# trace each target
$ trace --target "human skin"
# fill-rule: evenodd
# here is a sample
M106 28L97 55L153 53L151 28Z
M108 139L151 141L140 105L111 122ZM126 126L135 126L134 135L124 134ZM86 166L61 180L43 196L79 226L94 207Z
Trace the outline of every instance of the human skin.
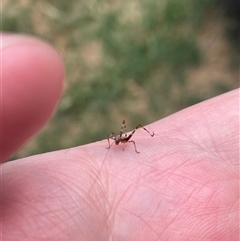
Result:
M9 34L5 34L0 36L2 44L1 53L1 101L1 137L3 141L1 147L1 162L10 155L43 126L52 113L60 98L63 87L64 69L63 64L58 53L45 43L37 39L24 36L17 36Z
M140 128L132 138L136 142L139 154L135 152L132 143L126 144L122 152L122 145L112 145L110 149L106 149L107 140L73 148L33 156L1 164L1 216L2 240L7 241L23 240L28 241L70 241L105 241L109 240L126 241L168 241L182 240L187 241L237 241L239 237L239 119L239 90L235 90L183 110L147 126L148 130L156 132L153 138ZM7 126L2 137L2 157L6 159L42 127L52 113L60 97L64 75L61 60L52 48L38 40L17 36L10 36L11 39L15 39L15 43L4 48L2 75L3 86L8 86L10 94L16 92L15 83L5 84L6 72L13 73L24 63L24 75L18 74L18 83L24 83L24 88L20 90L16 98L24 92L24 96L29 96L32 90L31 80L37 81L37 87L31 105L21 107L21 102L6 94L4 88L1 100L3 107L8 109L2 117ZM25 63L19 55L11 64L5 65L3 63L25 45ZM41 50L36 52L39 57L37 64L33 64L34 58L30 57L30 61L26 60L28 46L31 50L30 53L34 55L34 47ZM20 121L21 125L15 127L14 132L8 125ZM43 64L47 60L48 68ZM25 117L23 121L22 109Z

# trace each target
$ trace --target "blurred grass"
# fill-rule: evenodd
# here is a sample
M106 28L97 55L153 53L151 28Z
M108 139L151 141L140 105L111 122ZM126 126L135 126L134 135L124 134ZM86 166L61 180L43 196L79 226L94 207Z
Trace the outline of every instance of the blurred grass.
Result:
M230 83L223 77L219 80L200 79L204 83L208 82L204 92L197 88L189 90L189 82L194 81L188 77L189 71L200 68L206 63L206 57L199 43L199 31L209 24L207 20L208 13L219 11L217 0L166 0L162 1L148 0L115 1L99 0L81 1L71 0L67 1L59 0L24 0L17 1L9 0L3 3L2 30L30 34L43 38L57 48L62 55L66 65L66 72L67 88L57 112L48 125L26 148L19 152L16 156L22 156L75 146L105 138L108 133L119 130L123 118L127 120L128 129L134 128L138 123L144 124L157 120L171 113L231 89L237 85L238 80L233 80L234 84Z

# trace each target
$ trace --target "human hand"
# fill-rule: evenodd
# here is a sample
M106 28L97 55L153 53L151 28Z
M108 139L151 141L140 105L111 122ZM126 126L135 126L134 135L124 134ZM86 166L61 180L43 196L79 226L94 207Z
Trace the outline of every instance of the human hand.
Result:
M2 192L1 197L2 219L2 237L4 241L21 240L30 241L49 240L93 241L120 240L128 241L177 240L218 240L231 241L238 240L238 224L239 200L238 187L239 183L238 168L239 160L238 89L186 109L152 124L146 128L156 133L153 138L140 129L134 134L133 139L136 143L140 154L136 153L131 143L125 145L125 152L122 147L113 145L108 151L106 140L79 147L34 156L2 164ZM57 86L61 86L60 81L62 74L56 77L53 73ZM44 114L40 114L44 107L36 113L44 119ZM60 91L54 97L55 103L59 96ZM39 77L37 81L41 82L43 77ZM32 126L41 126L34 122ZM32 116L31 111L25 115ZM14 102L12 108L19 103ZM53 77L44 76L49 80Z

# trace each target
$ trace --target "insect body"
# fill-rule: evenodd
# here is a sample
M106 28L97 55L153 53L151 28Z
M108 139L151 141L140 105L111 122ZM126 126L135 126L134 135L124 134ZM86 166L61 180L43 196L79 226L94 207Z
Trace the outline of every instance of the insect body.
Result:
M136 126L136 128L130 133L132 134L127 135L126 128L125 120L123 120L121 129L119 134L111 133L108 137L108 142L109 146L106 148L109 149L112 145L114 143L116 144L114 145L119 145L119 143L125 143L130 142L134 144L135 152L137 153L141 153L137 151L136 147L136 143L132 140L130 140L133 135L137 129L142 128L151 135L152 138L154 136L154 132L151 134L146 128L141 125L140 124ZM109 139L115 140L110 146L110 142Z

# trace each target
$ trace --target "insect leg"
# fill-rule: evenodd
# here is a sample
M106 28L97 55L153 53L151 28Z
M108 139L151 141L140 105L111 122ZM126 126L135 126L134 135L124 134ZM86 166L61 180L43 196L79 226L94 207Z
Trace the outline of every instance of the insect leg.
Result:
M129 141L131 137L132 137L136 130L136 128L132 131L132 133L128 135L130 136L126 136L126 141Z
M112 133L111 134L107 136L108 140L108 144L109 146L105 148L107 149L111 149L109 148L113 145L114 141L111 145L110 143L110 139L116 140L115 139L115 135L116 134Z
M134 144L135 152L139 154L140 152L137 151L135 142L132 140L127 142L132 142Z
M122 137L123 133L124 133L126 139L127 135L126 128L125 120L123 120L122 125L119 136Z
M135 130L141 128L142 128L151 135L152 138L154 135L154 131L152 135L146 128L139 124L140 125L136 126Z

